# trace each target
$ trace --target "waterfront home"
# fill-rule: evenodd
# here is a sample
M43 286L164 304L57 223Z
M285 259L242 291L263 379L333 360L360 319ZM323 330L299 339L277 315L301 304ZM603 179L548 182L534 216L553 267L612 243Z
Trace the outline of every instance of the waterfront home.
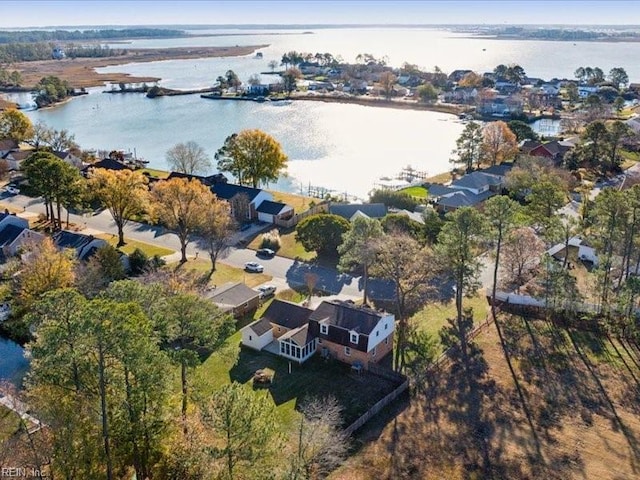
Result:
M250 288L243 283L239 282L229 282L205 293L205 297L218 306L222 311L230 313L237 319L248 313L256 310L260 303L259 292Z
M521 114L523 110L523 103L521 98L517 95L503 96L505 95L499 95L494 97L482 99L478 108L479 113L486 116L507 117Z
M257 220L258 216L257 209L263 201L273 201L273 195L261 189L228 183L218 183L211 186L212 192L219 198L228 201L231 207L232 213L238 222Z
M331 203L329 206L329 213L340 216L351 222L356 218L360 216L370 218L381 219L387 215L387 207L382 203L356 204L341 204Z
M370 364L379 362L393 350L393 339L395 327L395 317L391 314L375 310L367 306L356 305L349 301L323 301L315 311L284 301L274 300L261 318L242 329L242 344L250 348L267 351L302 364L318 352L324 358L332 358L351 365L357 365L366 369Z
M475 103L478 97L478 89L471 87L455 87L454 89L448 92L444 92L441 96L442 100L447 103L456 103L471 104Z
M263 84L258 84L256 85L248 85L245 89L245 94L252 96L267 96L270 91L269 85Z
M455 70L450 73L447 79L451 82L458 83L464 77L473 71L469 70L462 70L458 69L460 70Z
M275 223L279 220L287 221L294 216L294 208L284 203L267 200L263 200L258 206L256 210L259 221L267 223Z
M69 151L53 151L52 153L57 157L67 163L79 169L83 168L83 163L80 157L76 156L76 155Z
M188 180L192 180L194 179L199 181L208 187L212 186L219 183L227 183L227 179L225 175L221 173L214 174L209 176L202 176L189 174L178 172L170 172L170 173L166 180L177 178L184 178Z
M93 169L102 169L118 171L123 170L131 170L132 168L124 163L108 157L89 165L85 166L81 171L83 176L87 177Z
M599 90L599 86L587 85L579 85L578 88L578 93L579 97L584 99L590 95L596 94Z
M571 142L556 141L556 140L543 143L537 141L525 140L520 147L520 151L525 154L530 156L547 158L557 163L561 163L565 155L573 146Z

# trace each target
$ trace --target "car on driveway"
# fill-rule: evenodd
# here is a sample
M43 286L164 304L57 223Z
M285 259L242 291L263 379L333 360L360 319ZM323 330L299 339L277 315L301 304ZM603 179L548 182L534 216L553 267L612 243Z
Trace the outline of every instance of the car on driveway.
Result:
M256 255L261 257L268 258L273 258L275 255L275 251L271 249L267 248L261 248L256 251Z
M264 271L264 267L256 262L246 262L244 266L245 271L253 273L261 273Z
M257 287L257 289L256 289L259 293L260 298L266 298L270 296L275 294L276 290L276 287L272 285L264 285Z

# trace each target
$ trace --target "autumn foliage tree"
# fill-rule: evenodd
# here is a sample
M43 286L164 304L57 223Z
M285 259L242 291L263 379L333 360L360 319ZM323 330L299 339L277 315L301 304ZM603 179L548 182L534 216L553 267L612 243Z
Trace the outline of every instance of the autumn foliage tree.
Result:
M11 108L0 112L0 139L10 139L22 142L30 139L33 135L33 127L31 122L25 114L14 108Z
M485 160L494 165L511 160L518 154L518 148L516 135L512 132L506 123L502 121L494 121L485 125L482 131L483 138L481 148Z
M123 227L135 216L144 212L148 204L148 194L147 179L140 171L124 170L118 170L94 169L91 173L90 186L96 197L104 207L109 210L117 226L119 239L117 247L125 245Z
M227 137L223 146L218 151L215 156L219 170L223 172L229 172L237 179L239 184L249 184L256 189L260 183L277 180L280 174L286 167L288 159L282 150L281 146L273 137L258 129L252 130L245 130Z
M203 207L202 221L197 230L201 241L208 253L212 264L210 274L211 275L215 272L217 259L233 244L233 236L236 231L237 225L231 213L231 209L229 203L223 200L220 200L213 194L213 200L202 207Z
M214 202L215 198L211 191L197 179L174 178L169 180L156 183L151 192L154 206L154 211L161 223L171 230L175 232L179 239L181 247L181 263L187 262L186 249L190 236L195 233L202 224L206 206Z

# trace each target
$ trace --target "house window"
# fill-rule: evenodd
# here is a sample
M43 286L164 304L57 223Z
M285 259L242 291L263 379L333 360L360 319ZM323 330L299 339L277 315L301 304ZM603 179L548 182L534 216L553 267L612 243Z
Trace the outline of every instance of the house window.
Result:
M252 337L250 334L249 339L251 341L252 341Z
M385 345L388 345L389 339L389 337L385 338Z
M323 334L327 335L328 333L328 325L326 324L321 324L320 326L320 330L321 334Z
M372 357L375 357L377 352L377 347L374 347L373 351L372 349Z
M379 335L379 331L376 331L376 337L380 336Z
M318 338L318 343L321 344L322 343L322 339L320 338Z
M345 347L344 352L346 356L351 356L351 348L349 347Z
M388 323L385 322L384 327L385 330L389 329L388 328Z
M358 334L354 332L351 332L350 335L350 342L356 344L358 343Z

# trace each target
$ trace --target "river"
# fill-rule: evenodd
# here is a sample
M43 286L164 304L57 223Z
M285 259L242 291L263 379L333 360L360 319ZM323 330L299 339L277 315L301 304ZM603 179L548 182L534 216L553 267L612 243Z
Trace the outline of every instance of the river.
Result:
M24 376L28 369L28 362L23 353L24 349L19 345L8 339L0 337L0 382L8 381L18 385L20 385Z
M433 175L450 169L449 157L463 126L454 116L431 112L398 110L352 105L299 102L283 105L265 103L210 101L196 95L150 99L138 94L103 94L99 88L56 108L27 112L33 121L42 121L57 129L69 129L83 148L134 150L155 168L166 168L165 152L177 143L193 140L201 144L212 157L227 136L244 128L260 128L275 136L290 159L287 177L278 182L277 188L304 192L309 185L321 186L364 198L380 176L392 176L408 165ZM263 58L241 57L167 61L106 67L99 71L117 71L161 78L160 85L172 88L202 88L214 83L216 77L232 69L245 81L252 74L268 71L269 60L279 60L286 51L330 52L353 62L358 53L370 53L378 57L387 56L391 66L407 61L429 69L437 65L445 71L466 67L483 73L502 63L520 63L529 75L549 79L553 77L571 77L578 66L598 66L606 71L615 66L625 67L632 81L640 80L640 64L631 60L640 56L640 43L514 41L474 38L444 30L421 28L326 28L303 34L304 30L258 31L225 31L242 35L164 39L133 40L124 47L149 48L179 46L219 46L269 44L262 52ZM197 34L226 32L218 29L192 31ZM112 44L119 49L124 44Z

